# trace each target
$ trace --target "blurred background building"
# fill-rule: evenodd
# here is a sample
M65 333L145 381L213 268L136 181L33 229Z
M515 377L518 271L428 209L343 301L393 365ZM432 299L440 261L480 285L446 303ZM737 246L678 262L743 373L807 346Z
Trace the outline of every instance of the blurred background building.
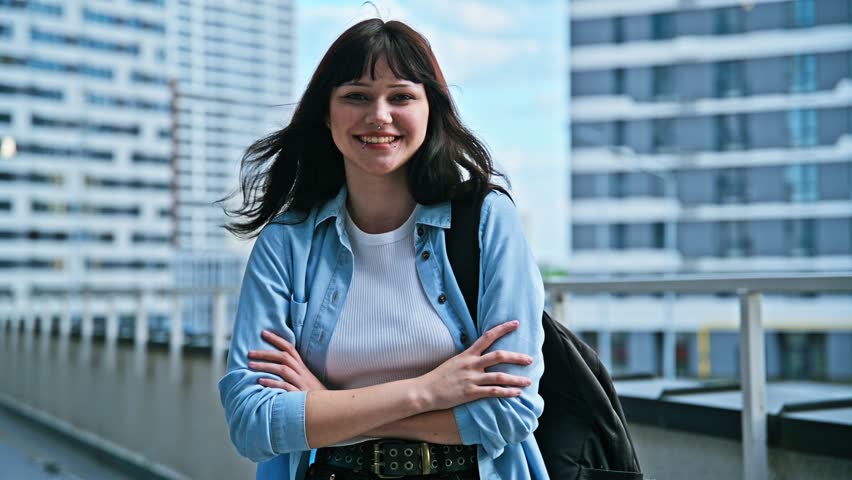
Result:
M23 308L37 297L56 293L70 300L73 326L79 326L83 290L93 293L94 329L103 329L106 292L138 289L239 288L248 245L233 240L221 226L227 219L214 202L236 189L240 156L250 143L286 121L293 83L294 21L292 0L225 2L190 0L130 0L126 2L51 1L0 1L0 124L4 141L0 173L0 294ZM209 333L213 302L208 294L188 294L182 299L183 325L190 339ZM152 335L166 335L172 304L155 293L147 303ZM235 294L228 295L226 318L233 318ZM126 312L128 304L113 307Z
M30 308L43 295L72 293L69 300L77 304L81 290L100 292L144 287L171 288L174 284L174 206L172 151L172 96L167 83L168 59L167 17L162 2L134 2L136 9L117 8L106 2L72 2L4 1L0 3L0 122L4 152L0 161L0 294L10 298L18 308Z
M852 269L852 2L832 0L788 0L689 2L632 2L617 0L570 1L571 203L572 231L570 271L576 275L701 274L760 272L823 272ZM812 297L780 297L767 302L770 333L767 339L769 377L852 378L852 335L848 330L850 298L825 296L816 303ZM613 321L642 318L677 307L677 373L691 375L737 376L737 335L722 321L728 300L707 298L681 298L675 307L665 307L656 299L619 298L608 304ZM641 322L644 332L589 332L590 342L613 342L601 347L616 371L666 370L658 353L667 339L656 321ZM593 329L598 319L589 300L576 306L577 327Z
M212 205L235 189L239 171L239 161L247 146L265 134L285 125L293 92L295 37L293 0L229 2L213 2L202 0L177 0L165 3L171 22L168 39L174 122L172 152L175 168L175 241L178 252L175 268L178 287L238 289L250 244L236 241L222 226L228 220L221 209ZM210 294L187 294L182 299L184 326L191 341L202 340L209 334L214 305ZM228 295L226 318L232 321L235 314L236 296Z

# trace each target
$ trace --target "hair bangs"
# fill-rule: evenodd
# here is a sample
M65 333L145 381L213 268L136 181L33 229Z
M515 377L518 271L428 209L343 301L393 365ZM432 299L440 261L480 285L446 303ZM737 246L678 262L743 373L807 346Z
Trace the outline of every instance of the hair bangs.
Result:
M359 39L339 51L336 60L336 71L331 83L334 88L346 83L356 81L368 75L372 80L376 80L376 65L381 58L385 58L389 68L396 78L416 83L423 84L433 82L436 76L429 62L430 54L427 46L416 43L412 44L411 38L398 38L388 21L379 34Z

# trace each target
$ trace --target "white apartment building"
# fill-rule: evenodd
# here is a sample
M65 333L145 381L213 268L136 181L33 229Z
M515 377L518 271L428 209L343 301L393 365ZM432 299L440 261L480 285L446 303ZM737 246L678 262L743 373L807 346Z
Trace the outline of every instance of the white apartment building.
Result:
M845 0L701 0L684 1L576 0L569 2L570 59L571 203L570 273L577 275L705 274L772 272L826 272L852 269L852 2ZM852 377L848 353L852 347L852 299L820 295L819 299L790 297L767 299L768 350L770 375ZM727 299L681 299L677 302L678 370L687 374L736 375L736 305ZM659 344L675 341L661 335L663 304L652 298L612 298L607 304L603 322L594 301L576 300L572 316L577 328L603 340L605 356L618 368L631 369L630 343L639 341L626 330L644 330L649 346L632 348L649 352L644 370L659 371Z
M84 311L93 315L96 330L102 325L107 311L117 312L125 335L140 302L127 294L113 303L108 293L158 289L144 300L151 328L162 333L174 311L170 293L176 288L238 287L250 243L233 241L221 226L227 219L215 202L236 189L240 159L248 144L286 123L291 110L294 57L294 8L292 0L127 0L108 2L90 0L44 1L0 0L0 138L4 139L0 164L0 304L33 319L48 297L53 310L67 310L77 326ZM190 333L209 332L212 298L194 295L181 302L183 326ZM236 296L229 297L231 319ZM71 301L67 309L54 304Z
M91 308L104 310L105 292L173 286L173 248L172 243L174 196L172 191L171 138L171 97L166 76L167 62L166 14L162 2L137 0L125 2L2 0L0 4L0 132L4 145L0 163L0 303L13 305L13 312L32 312L53 301L79 303L83 291L93 292ZM157 299L151 299L152 315L156 315Z
M174 98L174 144L176 199L175 235L178 252L176 271L178 287L207 287L235 289L239 286L250 243L236 240L221 227L227 220L221 208L213 203L237 188L240 159L246 148L262 136L285 125L291 111L295 49L294 0L171 0L167 4L170 27L168 31L168 57L173 76L171 87ZM213 312L212 296L204 295L185 296L182 306L184 324L188 333L207 333ZM227 319L232 319L237 295L229 295Z

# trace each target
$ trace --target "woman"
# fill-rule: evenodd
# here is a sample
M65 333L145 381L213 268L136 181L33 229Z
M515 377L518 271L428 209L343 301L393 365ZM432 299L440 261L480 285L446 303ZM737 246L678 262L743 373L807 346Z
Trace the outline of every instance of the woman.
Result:
M232 214L246 218L227 227L234 233L257 237L244 278L226 374L218 384L233 442L241 454L259 463L258 478L380 478L404 474L406 478L511 479L548 478L532 433L544 406L536 391L543 368L541 359L543 291L541 278L522 233L521 221L509 197L490 182L497 175L486 148L460 122L441 71L426 39L403 23L369 19L350 28L335 41L318 66L288 126L253 144L244 158L242 176L243 206ZM477 322L471 319L447 258L443 235L451 222L449 199L470 187L487 193L480 220L481 276ZM318 448L311 468L309 450Z

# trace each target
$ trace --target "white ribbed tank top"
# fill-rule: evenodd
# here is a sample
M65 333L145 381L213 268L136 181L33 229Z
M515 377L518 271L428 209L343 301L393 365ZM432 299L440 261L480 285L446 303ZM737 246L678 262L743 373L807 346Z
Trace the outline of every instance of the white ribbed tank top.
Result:
M392 231L379 234L368 234L359 229L346 212L346 226L354 256L354 270L350 288L328 348L326 370L330 388L345 389L356 388L419 376L433 369L457 353L450 332L430 303L420 282L416 268L414 234L416 208L404 225Z

